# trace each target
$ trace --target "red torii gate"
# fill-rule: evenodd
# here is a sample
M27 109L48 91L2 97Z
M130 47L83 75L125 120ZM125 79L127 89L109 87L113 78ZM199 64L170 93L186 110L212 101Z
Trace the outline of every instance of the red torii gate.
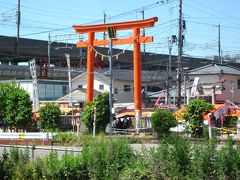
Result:
M135 113L137 109L141 112L142 106L141 83L141 58L140 43L153 42L153 37L151 36L145 37L140 35L140 28L146 28L153 27L158 20L157 16L149 19L144 20L134 21L115 23L101 24L95 25L83 26L73 25L73 27L77 33L81 34L88 33L88 40L84 42L78 42L76 47L87 47L87 93L86 102L92 102L93 100L94 73L94 51L92 48L95 46L100 46L109 45L109 40L99 40L95 39L95 32L105 32L108 28L112 28L117 31L120 30L126 30L133 29L133 37L118 39L113 39L112 42L113 45L122 44L129 44L134 43L133 61L134 65L134 103Z

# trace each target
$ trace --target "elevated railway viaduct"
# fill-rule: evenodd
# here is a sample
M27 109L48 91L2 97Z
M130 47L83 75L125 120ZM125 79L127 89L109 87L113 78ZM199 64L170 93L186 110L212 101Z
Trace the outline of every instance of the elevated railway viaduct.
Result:
M81 54L79 48L76 48L75 44L52 42L50 45L50 62L51 66L49 68L48 59L48 41L31 39L20 38L20 45L18 55L16 52L16 37L0 36L0 79L26 78L30 77L29 68L25 67L17 66L23 62L27 62L32 59L35 58L39 67L38 66L38 71L39 77L48 78L67 79L67 73L62 71L63 72L56 73L55 69L65 69L67 65L66 61L65 54L66 53L70 54L71 60L71 67L77 69L84 69L86 66L86 48L81 49ZM151 53L142 54L142 70L166 71L167 70L169 55ZM126 50L124 54L120 55L118 58L113 60L113 67L120 69L133 69L133 52L130 50ZM199 67L207 64L214 63L214 60L205 59L199 58L183 57L182 62L182 67L188 67L191 69ZM100 68L108 67L108 59L102 59L99 55L95 57L95 67L99 69ZM172 71L174 72L177 67L177 56L172 56ZM108 54L108 47L97 47L96 50L102 54ZM122 51L122 49L113 49L113 54L116 54ZM240 68L240 64L236 63L230 63L230 65Z

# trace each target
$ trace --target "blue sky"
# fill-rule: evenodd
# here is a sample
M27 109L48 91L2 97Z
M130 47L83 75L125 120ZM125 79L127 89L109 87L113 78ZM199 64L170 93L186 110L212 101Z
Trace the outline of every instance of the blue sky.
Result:
M75 43L81 38L86 39L86 36L77 36L71 26L74 25L93 24L103 23L103 12L105 11L108 22L117 22L134 20L138 20L142 19L142 9L146 18L157 16L159 19L154 28L146 29L146 35L154 37L154 42L146 45L146 51L157 53L168 53L168 37L171 35L177 35L178 31L178 1L176 0L162 0L162 2L157 0L121 0L117 1L109 0L90 0L86 1L76 0L21 0L21 23L20 36L26 38L41 39L48 40L48 33L51 33L51 39L54 41L62 41L70 43ZM184 42L184 55L199 56L203 57L208 56L218 55L218 30L217 25L221 24L221 47L223 55L227 55L240 54L240 47L239 43L240 37L240 14L239 9L240 5L240 1L236 0L183 0L183 18L186 22L186 30L184 30L185 41ZM16 15L17 0L0 0L0 35L16 36ZM132 31L126 31L122 32L118 32L118 37L124 37L131 36ZM173 45L173 54L177 54L177 45ZM96 38L101 39L103 35L97 33ZM122 46L115 46L118 48L126 48Z

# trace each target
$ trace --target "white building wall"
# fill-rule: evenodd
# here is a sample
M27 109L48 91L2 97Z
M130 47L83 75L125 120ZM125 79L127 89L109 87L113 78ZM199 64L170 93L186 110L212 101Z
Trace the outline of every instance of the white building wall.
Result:
M30 96L31 100L33 99L33 86L32 82L28 81L24 82L18 82L19 86L25 90L27 91Z
M114 80L113 85L113 94L114 98L118 99L117 100L117 103L133 103L134 101L134 82L132 81L126 81L118 80ZM130 90L131 91L124 91L124 85L129 85L131 87ZM145 91L147 88L147 84L142 82L142 87L145 87ZM114 93L114 88L117 88L118 90L118 94Z
M117 103L133 103L134 101L133 84L134 83L130 81L126 81L114 80L113 85L113 96L116 100L117 98ZM130 85L130 91L124 91L124 85ZM117 93L118 94L114 93L114 89L117 88Z

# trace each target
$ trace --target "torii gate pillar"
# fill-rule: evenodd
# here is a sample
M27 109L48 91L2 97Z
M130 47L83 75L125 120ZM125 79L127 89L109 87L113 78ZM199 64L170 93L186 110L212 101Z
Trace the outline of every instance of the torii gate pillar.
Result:
M139 40L140 30L139 28L135 28L133 31L134 45L133 59L134 69L134 106L135 110L141 110L142 108L142 97L141 93L142 89L141 82L141 53Z
M87 60L87 92L86 101L88 102L92 102L93 100L93 99L94 91L93 93L94 87L94 50L92 49L93 45L94 38L95 34L94 32L89 32L88 35L88 43Z
M112 39L112 45L121 44L129 44L134 43L134 50L133 54L134 60L133 59L134 69L134 100L135 114L139 110L141 115L142 104L141 85L141 58L140 43L153 42L153 37L140 36L140 28L148 28L154 26L155 22L157 22L159 18L155 17L148 19L144 20L116 23L102 24L86 26L73 26L77 33L81 34L88 33L88 40L85 42L78 42L77 47L88 47L87 56L87 93L86 102L93 102L94 82L94 51L93 47L98 46L109 45L109 40L98 40L94 39L95 32L105 32L108 28L112 28L117 31L118 30L126 30L133 29L133 37L128 38L116 39Z

